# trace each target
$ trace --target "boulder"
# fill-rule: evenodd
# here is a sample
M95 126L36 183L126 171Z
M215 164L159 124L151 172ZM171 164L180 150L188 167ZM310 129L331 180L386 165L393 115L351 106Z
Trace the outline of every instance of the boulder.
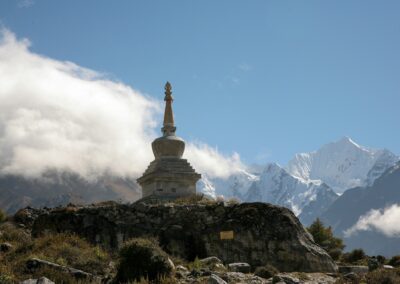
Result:
M218 258L214 256L210 256L212 257L209 257L202 259L199 260L202 265L209 266L215 266L217 264L222 264L222 261Z
M214 274L210 274L212 275L208 278L207 283L210 284L227 284L227 282L223 280L223 279L218 276Z
M282 282L288 284L297 284L301 283L299 279L293 276L284 274L280 274L273 277L273 283L277 283Z
M140 236L153 237L160 240L160 245L167 253L176 255L190 261L194 260L196 256L200 258L215 256L225 263L245 262L254 267L262 266L268 263L281 271L324 272L336 272L337 266L331 258L322 248L315 244L311 236L303 227L297 218L289 209L264 203L247 203L228 205L222 203L200 204L149 204L138 202L130 205L122 204L80 207L75 210L52 210L39 215L34 221L32 231L34 236L46 231L61 232L73 232L85 238L94 244L116 249L122 245L124 241Z
M232 264L228 264L228 268L230 271L237 272L246 273L250 273L251 268L249 264L247 263L230 263Z
M42 277L38 279L31 279L25 280L20 282L20 284L55 284L54 282L45 277Z
M65 273L67 273L79 280L86 280L94 282L99 282L100 280L98 278L91 274L78 269L60 265L55 263L43 260L36 258L31 258L33 259L28 259L26 262L26 266L27 270L33 272L39 269L44 267L49 268Z
M247 283L258 284L262 284L271 283L267 280L259 277L252 274L246 274L239 272L227 272L223 276L219 276L222 278L228 283Z
M364 273L368 273L369 271L369 270L368 266L363 266L349 265L347 266L339 266L339 273L344 274L352 273L353 272L357 274Z

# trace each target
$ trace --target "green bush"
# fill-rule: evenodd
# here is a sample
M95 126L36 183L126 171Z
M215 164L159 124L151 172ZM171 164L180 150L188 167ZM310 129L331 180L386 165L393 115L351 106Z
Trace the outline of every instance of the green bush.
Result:
M393 256L389 261L388 264L394 267L400 267L400 255L395 255L397 256Z
M348 253L343 254L342 259L343 262L351 264L364 264L365 261L366 263L367 257L367 256L363 250L361 249L354 249L354 250Z
M144 278L153 281L161 281L162 279L170 276L172 272L173 268L166 253L160 248L155 240L139 238L135 238L127 242L121 249L119 253L119 262L115 279L115 283L126 283L132 281L140 281Z
M314 241L320 246L327 251L330 256L335 260L339 259L345 246L342 239L334 237L331 226L325 227L321 220L318 217L307 229L309 233L313 236Z
M263 278L268 279L274 276L280 272L273 266L271 265L266 265L261 267L257 267L254 273L255 275Z

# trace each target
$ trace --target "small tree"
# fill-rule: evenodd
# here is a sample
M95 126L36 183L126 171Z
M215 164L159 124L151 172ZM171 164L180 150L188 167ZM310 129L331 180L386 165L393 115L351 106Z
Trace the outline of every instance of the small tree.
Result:
M400 255L396 255L394 256L389 260L388 264L395 267L400 267Z
M0 210L0 223L4 222L6 220L7 216L1 208Z
M366 262L367 256L363 250L364 249L355 249L350 252L344 254L342 257L343 262L353 264L363 264Z
M315 242L320 246L327 251L330 256L335 260L338 260L345 246L342 239L334 237L331 226L325 227L322 221L318 217L307 229L313 237Z

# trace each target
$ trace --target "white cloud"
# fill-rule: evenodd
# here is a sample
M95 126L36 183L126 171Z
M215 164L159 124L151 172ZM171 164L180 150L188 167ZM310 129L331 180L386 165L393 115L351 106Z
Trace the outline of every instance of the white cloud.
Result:
M360 217L356 224L344 232L346 237L350 237L360 231L370 231L374 230L380 232L389 237L400 237L400 204L395 204L380 210L373 209L368 212L364 215Z
M70 62L56 60L33 53L29 49L30 41L17 39L12 32L2 29L0 35L0 173L21 174L27 176L38 176L48 169L69 170L89 178L105 173L121 176L139 176L153 158L150 144L159 132L157 124L162 110L161 103L144 95L122 83L110 80L98 72L84 68ZM227 158L208 145L188 143L186 155L199 172L221 177L225 177L241 164L237 154Z
M229 157L223 155L215 148L210 147L206 144L199 142L194 143L187 143L186 148L187 149L184 155L184 157L188 159L200 173L206 173L209 177L213 178L217 177L222 178L228 178L231 174L236 172L245 167L240 160L239 154L235 153Z

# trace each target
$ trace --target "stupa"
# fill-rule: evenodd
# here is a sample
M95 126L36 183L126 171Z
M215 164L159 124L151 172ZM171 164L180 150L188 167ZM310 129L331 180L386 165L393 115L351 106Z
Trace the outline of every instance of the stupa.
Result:
M155 158L150 164L144 173L137 181L142 188L142 198L148 198L153 197L163 199L174 199L188 196L196 194L196 183L202 177L192 167L187 160L182 158L185 148L185 143L183 139L175 135L176 127L175 128L172 106L173 99L171 89L171 85L168 81L165 86L165 108L163 126L161 129L163 135L152 142L152 148Z

